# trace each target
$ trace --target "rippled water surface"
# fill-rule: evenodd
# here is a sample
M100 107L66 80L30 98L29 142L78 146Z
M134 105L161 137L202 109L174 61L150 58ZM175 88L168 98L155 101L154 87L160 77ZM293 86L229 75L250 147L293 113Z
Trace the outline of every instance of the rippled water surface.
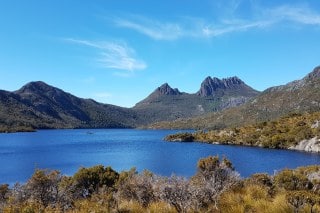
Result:
M214 145L198 143L172 143L162 141L165 135L177 132L172 130L142 130L120 129L87 129L83 130L41 130L37 132L31 133L0 134L0 183L7 183L24 182L31 176L35 168L47 168L60 170L64 174L71 175L75 172L82 166L88 167L99 164L112 166L117 171L127 170L135 166L139 171L146 169L161 175L171 175L172 173L189 177L193 175L196 170L196 164L199 158L205 157L209 155L214 155L225 156L231 160L236 168L243 177L259 172L267 172L271 174L277 170L284 168L294 168L299 166L315 164L320 164L320 154L314 154L283 150L276 150L257 148L236 146Z

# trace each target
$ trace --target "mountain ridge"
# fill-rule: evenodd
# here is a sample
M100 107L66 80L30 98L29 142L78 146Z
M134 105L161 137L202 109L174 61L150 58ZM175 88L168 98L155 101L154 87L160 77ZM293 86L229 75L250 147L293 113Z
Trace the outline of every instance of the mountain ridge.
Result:
M163 120L169 121L181 118L185 118L197 116L210 112L219 111L228 108L241 105L242 104L259 94L259 92L246 85L242 80L236 77L227 78L221 79L208 77L202 82L198 92L192 93L180 92L178 89L174 89L166 83L162 85L155 90L146 98L136 104L133 108L137 113L144 117L144 119L151 123ZM150 116L145 116L146 113ZM202 94L201 91L205 91Z
M2 91L0 95L0 116L1 122L0 127L6 126L10 126L14 127L19 126L25 126L35 128L120 128L131 128L135 127L135 123L139 123L136 115L132 110L108 104L102 104L90 99L79 98L58 88L49 85L41 81L36 81L28 83L15 92Z
M0 127L11 126L25 126L35 128L134 128L155 122L167 120L172 120L200 115L210 111L216 111L233 106L240 105L252 97L242 96L241 91L232 91L232 83L236 83L246 85L239 79L229 78L218 81L223 83L218 93L211 94L210 96L202 97L196 93L190 94L184 92L180 92L177 88L173 89L167 82L157 88L145 99L138 103L132 108L126 108L108 104L103 104L90 99L85 99L77 97L63 90L48 84L42 81L33 81L24 85L19 89L13 92L3 91L0 94L0 119L4 122L0 123ZM252 90L254 95L256 90Z
M201 83L201 86L199 90L196 94L203 97L206 97L214 95L218 90L235 90L233 89L241 90L245 89L246 90L251 90L251 92L254 92L254 90L243 82L241 79L236 76L221 79L214 77L213 78L209 76Z
M286 84L269 88L261 92L261 94L240 106L224 110L219 112L209 113L205 115L188 119L181 119L170 123L162 122L151 125L150 128L178 128L213 129L221 129L227 127L235 127L239 125L256 123L275 119L290 113L294 113L313 112L320 111L320 67L316 66L311 72L301 79L290 82Z
M236 76L222 79L212 77L208 77L202 82L199 90L194 93L181 92L178 88L173 89L167 82L157 88L147 97L130 109L109 104L103 104L90 99L79 98L69 93L40 81L29 82L17 90L12 92L0 90L0 127L21 126L36 128L134 128L147 125L152 128L181 128L218 129L227 126L234 126L244 123L252 123L270 120L289 113L320 111L320 65L303 78L283 85L269 88L260 93L249 86Z

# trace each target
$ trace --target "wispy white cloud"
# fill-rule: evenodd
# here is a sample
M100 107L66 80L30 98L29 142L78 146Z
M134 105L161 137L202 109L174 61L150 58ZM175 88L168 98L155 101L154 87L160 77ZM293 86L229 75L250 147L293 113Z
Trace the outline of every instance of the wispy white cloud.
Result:
M164 23L139 16L132 16L132 18L128 19L115 18L114 22L117 26L135 30L152 38L156 40L172 40L176 39L180 37L184 34L179 24L175 23Z
M213 37L218 36L229 33L241 31L245 31L256 28L265 28L271 24L271 22L265 21L258 21L254 22L251 22L237 23L221 26L223 27L218 27L206 26L202 28L202 34L207 37Z
M146 69L147 65L143 60L136 58L134 49L133 49L124 43L108 42L99 42L69 38L63 40L93 48L100 50L99 51L99 56L96 60L102 67L113 69L125 71L129 72L131 74L137 70L142 70Z
M268 8L252 6L252 13L250 19L250 14L247 19L236 18L236 14L233 14L232 19L223 19L215 16L214 20L208 20L197 17L180 18L177 20L170 22L161 22L157 20L152 20L150 17L136 16L131 15L125 18L114 18L113 21L116 26L134 30L147 36L155 40L174 40L185 37L204 38L209 38L231 33L242 31L245 31L257 29L265 29L277 24L289 22L293 24L308 25L320 25L320 13L316 12L306 5L284 5L272 8ZM239 6L240 2L241 1L235 0L232 5L232 11L235 12Z
M260 28L264 27L269 23L266 21L254 21L250 22L248 21L234 22L228 21L229 23L211 23L200 18L193 18L189 17L184 20L180 22L172 23L161 23L157 21L146 18L142 18L140 17L138 21L134 20L116 19L115 23L117 26L131 29L143 34L155 40L175 40L184 37L192 37L196 38L213 37L237 31L243 31L248 30L252 28Z
M299 5L300 6L292 5L284 5L268 10L266 10L266 14L269 16L274 20L279 22L282 21L290 21L296 23L308 25L320 25L320 14L313 10L307 6L303 6Z

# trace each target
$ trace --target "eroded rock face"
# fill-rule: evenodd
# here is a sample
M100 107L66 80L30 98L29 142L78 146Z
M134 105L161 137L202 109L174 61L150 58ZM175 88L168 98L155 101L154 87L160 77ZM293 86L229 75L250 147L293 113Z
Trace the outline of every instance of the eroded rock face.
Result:
M203 97L205 97L213 95L216 90L226 87L220 79L216 78L207 77L202 83L200 89L197 94Z
M319 139L316 137L310 139L301 141L300 143L295 146L288 147L290 148L288 149L294 150L310 152L315 152L319 153L320 151L320 139Z
M217 112L232 107L238 106L246 102L260 93L247 85L237 77L234 77L222 79L208 77L202 82L201 89L196 93L191 93L181 92L177 89L174 89L166 83L157 88L146 98L136 104L133 108L137 112L142 115L142 117L150 123L162 121L169 121L199 116L211 112Z
M202 97L214 96L218 91L223 91L234 90L238 92L241 92L241 90L250 90L251 88L245 84L242 80L235 76L235 77L226 78L220 79L215 77L211 78L212 77L207 77L202 83L200 89L196 94ZM254 91L253 88L252 91Z

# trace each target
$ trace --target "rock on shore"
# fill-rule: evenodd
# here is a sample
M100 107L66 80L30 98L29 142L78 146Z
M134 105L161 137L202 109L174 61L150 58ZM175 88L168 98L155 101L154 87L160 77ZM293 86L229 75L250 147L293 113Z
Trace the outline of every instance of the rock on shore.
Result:
M307 140L303 140L300 142L295 146L288 147L290 148L288 149L294 150L310 152L320 152L320 139L317 137L315 137Z

